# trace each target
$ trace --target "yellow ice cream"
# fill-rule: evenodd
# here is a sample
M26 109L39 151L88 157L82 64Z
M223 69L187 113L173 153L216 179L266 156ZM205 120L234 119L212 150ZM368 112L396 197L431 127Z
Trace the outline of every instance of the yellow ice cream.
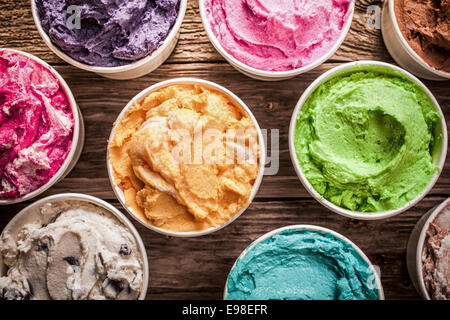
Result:
M229 220L243 208L249 205L249 200L259 169L259 147L257 130L251 118L236 102L226 95L203 85L179 84L166 87L153 92L130 108L119 123L109 144L111 165L113 170L115 183L123 190L127 205L149 222L157 227L174 232L198 231L221 225Z

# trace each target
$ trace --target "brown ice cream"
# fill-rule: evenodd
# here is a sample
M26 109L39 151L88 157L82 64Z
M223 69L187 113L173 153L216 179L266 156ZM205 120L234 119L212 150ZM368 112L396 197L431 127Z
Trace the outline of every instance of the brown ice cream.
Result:
M404 37L410 46L427 64L436 69L450 73L450 0L395 0L395 13L399 27Z
M450 199L447 200L447 204L430 224L428 229L422 258L423 266L423 273L425 286L431 298L439 300L450 300Z

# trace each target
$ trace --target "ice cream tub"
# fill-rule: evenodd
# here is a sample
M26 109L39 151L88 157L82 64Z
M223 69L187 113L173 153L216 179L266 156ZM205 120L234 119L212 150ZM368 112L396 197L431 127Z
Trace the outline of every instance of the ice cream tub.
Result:
M179 78L158 83L144 90L131 100L119 115L110 134L107 157L107 167L112 187L117 197L126 210L139 222L151 230L168 236L181 237L194 237L206 235L219 230L232 223L244 212L254 199L263 178L266 153L261 129L249 108L234 94L220 85L208 81L191 78Z
M446 123L441 108L432 94L417 78L400 68L389 64L373 61L360 61L342 65L327 72L314 81L302 95L293 113L289 133L289 144L292 163L300 180L309 193L323 205L332 211L349 218L368 220L386 219L404 212L419 202L433 187L439 177L445 163L448 139Z
M422 41L416 40L415 51L405 38L405 37L396 14L400 13L406 15L410 13L411 17L404 17L411 21L417 21L418 25L422 23L417 19L428 19L424 16L429 12L425 7L425 3L414 2L417 8L409 9L395 9L399 1L414 3L413 1L403 0L389 0L384 2L382 14L382 34L384 42L389 52L393 58L399 65L420 78L431 80L441 81L450 79L450 72L437 68L434 62L441 66L444 62L449 69L450 64L448 56L449 48L447 43L447 61L443 62L446 56L438 57L429 56L428 50L436 53L436 50L431 50L439 36L437 31L428 30L426 25L421 26L427 35L433 35L437 38ZM417 30L411 30L411 34L418 34ZM420 12L413 12L419 9L424 9ZM421 57L417 51L423 52ZM429 63L423 58L428 57ZM408 26L404 26L405 32ZM445 42L445 36L441 37ZM444 8L441 13L445 14ZM443 20L442 24L447 23ZM436 16L432 13L431 16ZM428 46L426 49L423 46Z
M449 299L449 294L450 282L448 276L449 265L448 256L448 229L450 229L449 219L450 215L450 198L428 211L418 222L412 232L407 247L407 264L408 272L414 286L421 296L426 300L437 299ZM447 246L446 252L444 247L446 242ZM445 269L448 273L446 279ZM429 252L431 248L434 252ZM439 261L434 261L438 259L442 259ZM447 297L444 296L447 291Z
M180 28L186 12L187 0L173 0L162 3L160 8L155 9L151 4L142 1L124 2L117 5L114 1L110 3L104 3L104 14L118 15L109 17L111 23L108 30L97 31L101 28L106 27L105 22L98 23L94 22L99 13L86 11L86 6L91 5L89 1L84 1L83 9L77 10L76 6L68 7L59 0L31 0L31 4L34 21L39 33L46 44L54 53L66 62L80 69L96 73L107 78L119 80L126 80L141 77L153 71L166 61L176 47L180 32ZM40 14L50 6L64 5L64 10L57 17L50 16L45 18L46 24L55 23L63 23L63 28L59 25L52 26L52 37L44 29ZM83 33L78 34L66 40L61 30L67 30L70 34L74 28L82 29L84 24L93 24L91 29L99 34L88 41L78 39ZM118 26L122 26L127 30L122 30L121 38L126 33L129 38L118 40L109 39L107 44L118 42L117 47L112 52L109 47L104 45L102 40L112 36L110 33ZM140 33L130 27L135 25L134 20L142 21L138 26L145 26L153 31L158 25L168 33L163 38L159 38L163 32L151 33L143 29ZM167 13L168 5L172 6L170 10L175 10L176 18L170 26L166 21L171 15ZM136 10L132 12L125 8L110 9L118 5L125 6L136 6ZM67 14L67 23L74 24L69 27L64 26L62 14ZM114 59L104 54L105 50L110 54L121 58ZM160 14L152 21L154 15L152 10L158 10ZM86 50L98 50L94 53L85 54ZM53 14L58 11L50 9L47 11ZM76 20L79 16L80 23L77 27ZM131 45L123 46L125 40ZM150 53L146 53L149 47L153 49ZM60 45L55 44L54 39L60 42ZM99 6L94 10L103 10ZM118 25L115 21L121 21ZM130 22L125 26L126 21ZM133 43L129 40L133 38ZM70 49L71 54L67 53Z
M21 300L31 299L42 300L93 299L136 299L143 300L146 296L149 276L148 261L145 248L141 238L134 226L118 209L104 201L88 195L68 193L55 195L37 201L20 211L3 230L0 243L1 250L0 259L0 283L2 299ZM18 255L25 245L30 247ZM42 267L43 273L39 273Z
M2 124L3 138L2 143L7 150L3 155L3 173L0 205L7 205L32 199L44 192L63 179L75 166L83 149L84 141L84 126L82 114L68 85L58 72L52 67L40 59L28 53L11 49L0 49L3 58L10 60L4 72L9 72L10 76L5 83L2 89L2 94L5 98L2 111L6 113ZM27 127L24 127L23 108L29 108L32 112ZM37 134L28 135L27 132L33 132L37 129ZM15 148L8 147L14 142ZM44 101L36 104L36 99ZM32 85L39 89L32 90ZM21 63L20 72L17 67ZM25 82L30 78L30 84Z
M278 81L288 79L316 68L330 58L338 49L346 37L352 22L355 4L353 0L313 2L306 5L302 2L296 3L296 1L281 3L269 1L250 2L246 1L199 0L200 12L206 33L215 49L236 69L242 73L254 79L268 81ZM327 21L331 24L321 24L316 21Z
M384 300L384 293L379 273L361 249L347 238L336 232L322 227L310 225L293 225L274 230L260 237L245 249L234 264L228 276L224 291L224 300L337 300Z

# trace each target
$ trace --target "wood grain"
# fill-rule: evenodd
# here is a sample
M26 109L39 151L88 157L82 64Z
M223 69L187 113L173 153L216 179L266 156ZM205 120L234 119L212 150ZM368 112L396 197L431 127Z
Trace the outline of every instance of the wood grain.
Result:
M276 176L266 176L255 201L245 214L230 226L221 231L209 236L189 240L163 237L136 224L146 245L149 257L150 273L149 299L220 299L229 269L242 250L259 236L275 228L293 224L316 224L336 230L357 243L375 264L381 267L382 279L387 299L417 299L418 295L410 283L405 264L405 249L410 232L420 217L432 207L450 196L450 158L435 187L425 199L407 213L391 219L375 222L360 222L344 218L332 213L313 200L298 180L292 167L288 147L288 128L293 109L304 90L322 73L344 62L367 59L393 62L384 46L380 31L367 28L367 6L372 5L381 5L381 1L357 1L355 16L349 35L339 50L327 63L308 73L287 81L270 83L253 80L242 75L227 64L211 45L203 29L198 9L198 2L190 0L178 45L169 60L155 72L139 79L124 82L109 80L67 65L47 48L35 28L30 10L29 1L0 0L0 47L16 48L32 53L54 65L66 80L71 88L84 116L86 132L85 148L77 165L70 175L42 196L65 192L77 192L90 194L109 201L121 209L111 189L106 170L106 145L114 120L130 99L146 87L163 80L179 77L194 77L214 81L226 87L242 98L255 115L262 128L280 130L280 170ZM450 93L447 83L425 81L445 112L446 118L450 119ZM16 213L31 202L0 208L0 231Z

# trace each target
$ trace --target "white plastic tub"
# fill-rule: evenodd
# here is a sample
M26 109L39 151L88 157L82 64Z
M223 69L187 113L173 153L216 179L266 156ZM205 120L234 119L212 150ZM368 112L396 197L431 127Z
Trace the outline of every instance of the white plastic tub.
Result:
M66 159L59 170L57 172L48 182L39 188L19 198L10 200L0 200L0 205L8 205L26 201L34 198L41 194L63 179L70 173L77 163L82 151L84 144L85 131L83 118L80 110L68 85L59 73L51 66L42 60L28 53L17 50L9 49L0 49L0 51L7 50L23 55L35 61L50 71L59 81L67 97L70 107L71 107L74 120L73 136L71 149Z
M450 74L436 69L427 64L409 45L403 36L398 25L394 8L394 0L388 0L384 2L382 17L382 34L384 42L390 54L397 63L402 67L417 76L424 79L442 81L450 79Z
M390 218L406 211L415 205L425 197L431 190L437 181L444 167L447 153L448 138L446 122L442 111L436 99L426 86L418 79L406 71L396 66L381 62L375 61L359 61L341 65L332 69L325 73L313 82L306 90L303 94L294 110L291 120L289 134L289 145L291 160L297 174L304 187L313 197L323 205L332 211L346 217L361 220L378 220ZM426 189L422 192L414 199L399 209L389 211L373 213L364 213L351 211L340 207L334 204L326 199L316 191L307 179L297 159L296 151L294 143L294 139L297 117L307 99L314 91L320 85L336 75L356 67L357 66L379 66L393 69L402 73L423 88L428 94L442 118L440 128L437 130L442 130L442 141L433 151L433 162L440 170L433 176Z
M252 250L256 245L268 239L273 236L281 233L287 230L305 230L317 232L321 232L325 234L330 234L339 239L351 245L354 249L363 259L366 262L373 273L376 286L378 288L378 292L379 300L384 300L385 298L380 276L377 272L374 266L367 257L362 250L351 241L347 238L340 234L332 230L325 228L317 226L311 225L294 225L277 229L265 234L256 240L249 246L244 250L234 264L230 271L234 269L236 265L239 260L244 258L246 254ZM228 275L227 280L225 287L223 297L226 301L228 293Z
M77 201L88 202L106 210L126 227L134 237L141 256L143 267L143 281L141 291L138 299L143 301L146 297L149 279L149 271L148 260L144 244L139 234L131 222L120 211L110 204L102 200L92 196L82 194L68 193L66 194L60 194L47 197L33 203L22 210L7 224L3 231L7 231L14 235L14 232L20 230L24 225L35 222L38 218L36 215L39 211L37 210L45 204L64 201ZM5 264L3 262L3 257L0 253L0 276L5 276L7 271Z
M345 39L352 23L354 13L355 3L353 0L350 8L351 12L345 25L342 29L341 35L334 45L329 51L328 53L313 63L297 69L286 71L270 71L262 70L248 66L234 57L225 50L216 37L211 28L208 16L206 12L205 4L205 0L199 0L200 12L204 28L209 39L216 50L237 70L245 75L258 80L271 81L279 81L289 79L314 69L322 64L332 56L339 48Z

